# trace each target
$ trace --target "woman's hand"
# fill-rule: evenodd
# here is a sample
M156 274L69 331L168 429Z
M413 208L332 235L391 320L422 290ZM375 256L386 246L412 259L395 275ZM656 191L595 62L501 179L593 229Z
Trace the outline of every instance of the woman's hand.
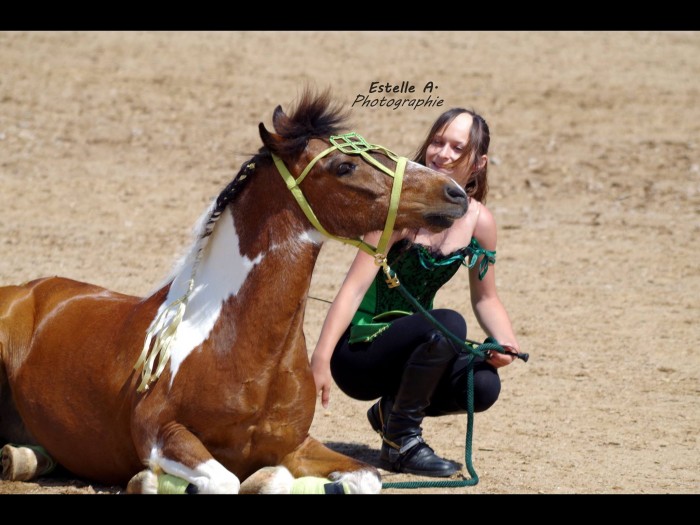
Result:
M329 360L318 358L315 351L310 360L310 364L314 379L316 389L316 393L321 392L321 400L323 408L327 408L329 403L330 395L330 390L332 382L332 377L330 369L330 364Z
M486 361L490 364L495 368L499 368L510 364L518 358L514 355L508 353L504 354L496 351L490 350L486 352ZM501 345L506 351L517 353L518 351L513 347L509 345Z

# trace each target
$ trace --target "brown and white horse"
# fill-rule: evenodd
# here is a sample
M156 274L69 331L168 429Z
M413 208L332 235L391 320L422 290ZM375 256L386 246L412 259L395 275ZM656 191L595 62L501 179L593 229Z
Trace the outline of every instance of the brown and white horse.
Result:
M136 477L168 475L187 482L192 493L238 493L242 481L265 467L283 465L294 478L319 477L341 482L349 493L379 493L382 481L376 468L331 450L308 435L317 399L302 326L311 276L324 236L314 227L275 165L275 157L287 167L325 233L350 239L385 227L393 181L378 165L330 144L329 139L344 128L345 116L327 92L317 95L305 90L290 117L277 107L273 116L274 133L259 125L263 146L205 212L194 245L164 286L148 297L134 297L68 278L50 277L0 289L0 443L39 445L59 464L81 478L123 486ZM451 179L401 157L405 170L394 228L445 227L467 210L464 191ZM382 148L370 151L372 158L393 171L398 163ZM157 490L142 481L131 486L134 491Z

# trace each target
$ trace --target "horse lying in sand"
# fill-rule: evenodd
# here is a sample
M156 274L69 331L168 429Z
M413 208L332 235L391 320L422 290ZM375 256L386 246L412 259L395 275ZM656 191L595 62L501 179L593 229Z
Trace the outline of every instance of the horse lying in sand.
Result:
M201 493L294 492L296 480L321 479L325 491L330 486L350 493L376 493L382 489L377 468L329 449L308 435L317 399L302 326L312 272L326 235L367 248L358 237L369 231L385 229L384 240L393 229L427 226L442 230L467 211L466 193L450 178L396 155L353 134L340 135L346 118L327 92L319 95L306 91L289 117L279 106L273 113L274 133L259 125L263 145L205 211L194 245L168 283L148 297L134 297L62 277L41 278L21 285L0 288L0 444L8 443L3 449L3 475L7 480L40 476L47 461L54 461L79 477L106 484L127 485L127 492L164 492L169 482L184 491Z

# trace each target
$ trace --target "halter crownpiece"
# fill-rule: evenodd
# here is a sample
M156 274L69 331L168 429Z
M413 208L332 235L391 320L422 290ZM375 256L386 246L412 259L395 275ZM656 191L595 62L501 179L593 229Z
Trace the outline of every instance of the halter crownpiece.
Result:
M384 151L388 156L394 160L397 160L398 156L390 150L382 146L369 144L363 137L355 132L351 132L341 135L334 135L328 140L342 152L348 154L360 154L367 151L378 150Z
M334 135L328 140L342 152L347 154L358 153L372 149L372 146L360 135L355 132L351 132L341 135Z

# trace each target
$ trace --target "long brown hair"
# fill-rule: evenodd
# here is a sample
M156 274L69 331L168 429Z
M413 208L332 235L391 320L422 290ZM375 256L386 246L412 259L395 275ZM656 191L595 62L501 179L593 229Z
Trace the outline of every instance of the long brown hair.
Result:
M467 146L462 154L451 166L456 169L465 169L471 174L464 188L469 196L480 202L485 202L488 191L488 160L482 168L478 168L478 162L482 155L487 155L490 142L490 133L488 125L482 116L471 110L457 107L448 110L441 114L435 121L422 144L414 156L414 161L426 165L426 153L435 136L442 133L447 126L460 114L466 113L472 116L473 120L469 135Z

